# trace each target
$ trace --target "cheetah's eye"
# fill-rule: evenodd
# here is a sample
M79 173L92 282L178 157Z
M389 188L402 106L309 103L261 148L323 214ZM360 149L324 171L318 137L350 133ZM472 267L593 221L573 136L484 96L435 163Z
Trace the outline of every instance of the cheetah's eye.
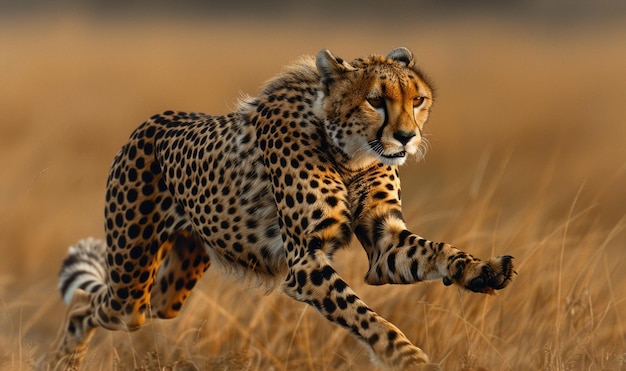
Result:
M416 108L422 105L425 100L425 97L420 96L418 97L413 98L413 107Z
M372 107L376 109L383 108L385 102L383 97L377 96L375 97L373 97L367 98L367 101Z

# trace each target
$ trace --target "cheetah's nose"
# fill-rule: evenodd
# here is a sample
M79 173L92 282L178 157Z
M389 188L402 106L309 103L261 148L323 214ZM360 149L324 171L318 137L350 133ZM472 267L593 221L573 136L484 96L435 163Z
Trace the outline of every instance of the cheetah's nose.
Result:
M398 131L393 134L394 138L399 141L402 145L406 145L411 139L412 138L416 136L416 133L413 131Z

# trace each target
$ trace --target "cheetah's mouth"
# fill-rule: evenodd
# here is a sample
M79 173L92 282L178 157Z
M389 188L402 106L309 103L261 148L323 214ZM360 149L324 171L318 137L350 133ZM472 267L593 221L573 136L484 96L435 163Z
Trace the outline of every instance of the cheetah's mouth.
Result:
M383 157L389 159L393 159L405 157L407 153L406 151L401 151L396 153L388 155L386 154L379 154Z
M407 155L407 151L403 150L394 153L388 154L390 153L385 153L385 149L383 145L380 140L373 140L368 143L373 151L375 152L381 157L385 159L392 160L403 158Z

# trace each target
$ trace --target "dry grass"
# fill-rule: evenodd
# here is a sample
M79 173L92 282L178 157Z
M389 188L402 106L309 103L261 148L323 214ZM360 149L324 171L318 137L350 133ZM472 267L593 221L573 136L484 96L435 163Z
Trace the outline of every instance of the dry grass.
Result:
M55 288L57 270L68 245L87 235L101 236L103 185L112 156L137 124L153 113L170 108L222 113L231 109L240 91L254 93L263 81L299 55L327 47L347 58L404 45L411 47L438 86L438 101L428 130L433 149L424 163L408 165L402 169L405 215L412 230L427 237L451 242L481 257L507 253L515 256L519 276L510 287L493 297L470 294L437 283L406 286L370 287L361 282L368 263L358 244L336 256L337 269L375 310L396 324L447 370L626 370L626 271L624 267L626 192L626 115L623 98L626 87L624 28L581 26L575 30L479 20L398 26L384 23L369 29L309 23L269 26L263 22L211 21L186 24L174 20L158 28L152 23L62 17L46 19L3 19L0 30L2 84L0 138L0 234L3 240L0 281L0 369L29 370L53 338L64 310ZM368 353L346 333L323 320L314 310L278 294L264 295L221 277L214 269L207 274L177 320L151 322L133 335L98 331L90 349L87 370L209 369L342 370L370 368Z

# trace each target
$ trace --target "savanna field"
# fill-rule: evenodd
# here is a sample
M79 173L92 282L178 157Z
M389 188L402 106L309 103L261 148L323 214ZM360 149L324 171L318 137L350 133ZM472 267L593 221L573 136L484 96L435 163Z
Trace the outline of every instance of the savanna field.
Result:
M450 242L478 257L513 254L518 274L510 286L492 296L473 294L435 282L404 286L367 286L363 281L368 259L357 241L335 256L335 267L366 303L393 323L446 370L626 370L626 41L624 20L553 23L496 17L432 17L423 22L371 22L369 26L335 20L262 21L253 18L107 17L60 13L53 15L2 17L0 28L0 370L31 370L53 340L66 311L56 288L58 272L68 246L84 236L103 237L104 184L112 158L134 128L151 115L168 109L224 114L231 111L242 94L256 95L262 83L298 57L327 48L348 60L373 53L385 54L396 46L408 46L437 88L436 102L425 132L431 148L424 162L411 161L401 168L404 215L411 230L429 239ZM345 331L327 322L313 308L222 275L214 266L206 273L177 319L150 321L134 334L97 330L83 369L90 370L372 370L368 352Z

